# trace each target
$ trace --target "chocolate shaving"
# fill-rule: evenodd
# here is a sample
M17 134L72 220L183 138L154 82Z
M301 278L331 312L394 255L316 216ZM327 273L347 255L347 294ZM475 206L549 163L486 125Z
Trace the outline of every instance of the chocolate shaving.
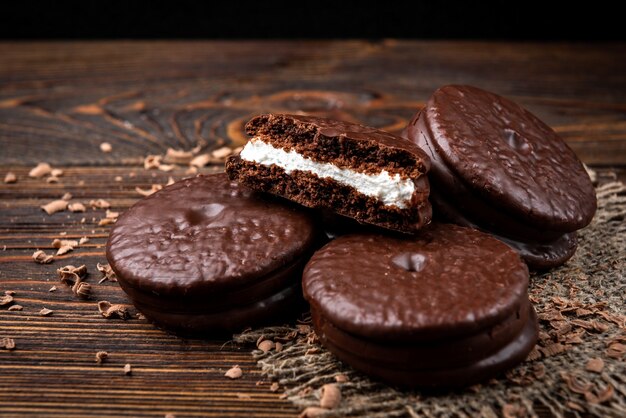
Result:
M583 377L579 375L571 373L562 372L561 375L562 378L566 383L570 391L580 394L584 394L590 390L592 386L592 383L588 381Z
M100 144L100 150L104 153L109 153L112 151L112 147L110 143L106 142L104 142Z
M150 189L145 190L139 187L135 187L135 191L143 196L149 196L154 193L162 189L163 187L162 185L158 184L153 184Z
M567 349L566 348L563 344L559 343L554 343L544 347L539 347L539 351L546 357L550 357L561 353L565 351Z
M39 311L39 315L44 316L50 316L52 315L54 311L44 307Z
M219 148L211 152L211 156L215 159L220 160L224 160L229 156L233 154L233 150L229 147L225 146L220 148Z
M190 163L194 156L194 152L192 151L177 150L172 148L168 148L164 157L163 158L163 162L170 164L175 164L186 165Z
M16 304L11 306L6 310L11 311L19 311L23 310L23 306Z
M144 160L144 169L148 170L149 169L158 169L161 164L162 160L162 156L158 155L148 155Z
M62 169L61 169L55 168L57 169L52 169L50 173L52 177L58 177L56 178L63 176L64 172Z
M68 204L66 200L60 199L61 200L56 200L49 203L45 205L42 205L41 208L49 215L53 214L57 212L63 211L67 208Z
M299 416L299 418L317 418L327 413L329 411L328 410L320 407L316 407L310 406L303 410Z
M593 359L589 359L587 363L586 362L585 370L590 371L596 373L601 373L604 367L604 361L600 358L591 358Z
M127 377L128 376L132 374L132 368L131 364L126 364L124 367L124 373Z
M79 282L72 286L72 290L79 298L84 299L88 299L91 293L91 286L89 283L83 282Z
M4 179L4 183L8 184L17 182L17 177L14 173L10 172L8 172L5 177Z
M98 351L95 356L95 359L96 363L101 364L108 358L108 352L104 351Z
M589 391L585 393L585 399L591 404L598 404L606 402L610 400L613 396L615 391L611 384L607 384L603 389L599 391L595 391L595 393Z
M0 339L0 348L11 351L15 349L16 345L14 339L6 337Z
M88 205L95 209L107 209L111 207L111 204L107 201L103 199L99 199L95 200L91 200Z
M55 184L59 182L59 178L54 176L51 176L46 179L46 183L51 184Z
M62 196L62 198L61 199L69 202L73 197L71 193L67 192Z
M277 392L279 389L279 383L277 382L273 382L271 385L269 390L272 392Z
M129 319L130 315L126 306L121 304L112 304L107 301L99 301L98 304L98 309L102 316L107 319L112 318Z
M87 273L87 269L85 265L82 265L78 267L71 265L67 265L57 269L61 283L62 283L68 286L72 286L76 284L80 283Z
M320 407L327 409L333 409L339 406L341 402L341 391L336 383L330 383L322 386L320 394Z
M48 163L42 162L40 162L37 166L30 170L28 175L32 178L39 178L43 177L51 172L51 167Z
M195 157L190 161L189 165L192 167L197 168L201 168L207 165L214 160L213 159L210 154L202 154ZM192 173L187 173L190 174Z
M40 264L48 264L52 262L53 261L53 257L54 256L45 254L45 252L41 250L38 250L33 253L32 257L34 261Z
M78 202L76 202L68 204L68 210L75 213L78 212L84 212L86 211L86 207L82 203Z
M119 212L111 211L107 209L106 212L106 218L113 219L115 219L119 217Z
M117 282L117 277L112 269L109 264L103 264L97 263L97 270L101 272L104 276L102 277L98 283L100 284L105 281L108 280L113 282Z
M104 226L113 224L117 221L116 220L115 218L103 218L98 222L98 226Z
M273 349L275 346L274 342L270 340L264 340L257 344L257 348L263 352L265 353Z
M79 245L82 245L88 242L89 242L89 238L85 236L84 236L82 237L81 237L79 241Z
M334 376L335 381L339 383L344 383L348 382L349 379L348 378L345 374L339 374Z
M626 352L626 345L622 344L618 342L614 342L609 345L609 346L606 351L606 355L609 357L619 359L623 357Z
M14 300L13 296L8 294L3 295L5 296L0 297L0 307L10 305Z
M224 376L229 378L232 379L237 379L241 377L242 377L243 373L241 369L238 365L237 365L228 370L224 375Z

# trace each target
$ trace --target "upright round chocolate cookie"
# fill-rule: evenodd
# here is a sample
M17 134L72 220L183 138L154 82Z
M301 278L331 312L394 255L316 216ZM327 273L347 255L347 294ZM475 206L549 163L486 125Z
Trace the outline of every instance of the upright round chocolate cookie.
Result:
M427 152L432 162L430 178L432 184L431 199L438 212L453 222L482 229L492 233L518 250L530 267L540 269L553 267L563 263L573 255L576 247L575 231L585 226L591 221L596 209L595 191L585 169L574 153L552 129L518 104L497 95L470 86L445 86L436 91L422 111L418 113L403 133Z
M364 372L401 386L444 387L469 385L491 377L523 360L535 344L537 336L537 320L527 295L528 269L517 253L495 238L476 230L449 224L435 224L415 238L396 238L380 235L348 235L337 238L315 253L303 273L303 292L310 305L315 328L323 344L343 361Z
M164 327L187 332L216 332L237 330L264 321L293 306L299 295L301 272L316 243L316 228L308 213L282 202L267 200L229 180L225 174L215 174L180 181L138 202L121 216L112 229L107 245L107 258L121 286L142 313Z

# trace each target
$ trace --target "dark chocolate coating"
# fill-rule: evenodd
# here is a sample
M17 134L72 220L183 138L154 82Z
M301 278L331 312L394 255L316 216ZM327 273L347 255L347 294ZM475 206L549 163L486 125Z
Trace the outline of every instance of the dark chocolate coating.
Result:
M536 317L528 299L528 268L513 249L491 236L474 229L448 224L434 224L411 239L374 234L341 236L316 252L307 265L303 274L303 293L310 305L315 328L323 345L351 366L396 385L415 387L452 387L468 385L494 376L524 359L536 342L538 330Z
M337 238L315 253L307 265L303 274L303 290L306 300L330 322L342 330L371 339L402 341L420 341L472 334L487 327L500 323L517 311L527 294L528 270L516 252L500 241L479 231L448 224L436 224L426 229L419 236L403 239L380 235L348 235Z
M529 226L564 232L569 232L585 227L591 220L597 207L594 188L581 162L563 140L548 126L518 104L492 93L471 86L444 86L434 93L421 113L407 127L406 136L439 157L433 164L433 175L445 183L445 173L450 172L459 183L468 188L477 196ZM419 118L423 118L425 130L421 132L417 124Z
M325 336L321 337L322 344L341 360L358 370L394 385L410 388L427 388L439 390L464 387L485 381L500 374L524 360L535 345L538 335L537 318L533 308L531 306L528 318L524 322L524 327L517 337L496 351L479 360L467 364L447 367L412 368L411 365L419 362L408 362L399 367L393 367L361 357L359 352L353 352L345 347L336 345ZM390 351L382 356L392 356L394 351Z
M271 299L273 305L282 304L286 296L285 289L293 287L300 280L302 268L317 241L317 228L309 214L289 204L266 199L228 179L224 173L182 180L138 202L121 216L112 229L107 245L107 258L122 287L137 306L157 321L162 317L165 326L173 326L169 318L190 316L188 322L213 327L217 322L206 318L228 313L230 320L223 320L224 324L244 326L271 313L261 301Z

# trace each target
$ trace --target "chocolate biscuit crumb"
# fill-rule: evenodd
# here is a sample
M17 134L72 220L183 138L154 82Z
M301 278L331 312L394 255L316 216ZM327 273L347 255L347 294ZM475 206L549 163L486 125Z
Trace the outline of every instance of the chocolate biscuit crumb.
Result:
M8 172L5 177L4 179L4 183L8 184L17 182L17 178L15 174L11 172Z
M341 392L337 384L333 383L329 383L322 386L321 390L320 405L322 408L331 409L338 407L341 401Z
M16 347L14 339L6 337L0 339L0 348L11 351L12 350Z
M38 250L33 253L32 257L34 261L40 264L48 264L52 262L53 261L53 257L54 256L45 254L45 252L41 250Z
M95 209L107 209L111 207L111 204L107 201L103 199L99 199L95 200L91 200L88 205Z
M29 171L29 177L34 178L39 178L43 177L51 172L51 167L48 163L42 162L35 167Z
M108 358L108 352L104 351L98 351L95 356L95 359L96 363L101 364Z
M39 315L44 316L48 316L52 315L54 311L44 307L39 311Z
M23 310L23 306L16 304L11 306L6 310L11 311L19 311Z
M241 369L238 365L237 365L225 372L224 376L229 378L232 379L237 379L241 377L242 377L243 373Z
M589 371L596 373L601 373L604 367L604 361L600 358L593 358L588 360L585 367L586 370Z
M84 212L86 211L86 207L82 203L78 202L76 202L68 204L68 210L75 213L78 212Z
M99 301L98 304L98 309L102 316L107 319L112 318L128 319L130 316L127 307L121 304L112 304L107 301Z
M106 142L104 142L100 144L100 150L104 153L109 153L112 151L112 147L110 143Z
M66 200L61 199L59 200L55 200L44 205L40 206L48 215L50 215L60 211L64 211L67 208L68 204Z
M128 376L132 374L132 368L131 364L126 364L124 367L124 373L127 377Z

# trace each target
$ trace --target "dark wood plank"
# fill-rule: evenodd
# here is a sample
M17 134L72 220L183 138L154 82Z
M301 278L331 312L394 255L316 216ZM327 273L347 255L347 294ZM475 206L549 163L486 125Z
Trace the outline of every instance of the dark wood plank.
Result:
M377 42L354 41L334 42L46 42L0 43L0 135L0 164L31 164L43 160L62 165L132 164L147 154L163 152L167 147L190 148L200 141L212 149L223 143L237 145L243 143L242 124L253 114L270 111L301 111L359 121L398 132L437 86L449 83L466 83L492 90L520 101L561 133L587 164L626 164L626 44L602 44L445 42L385 41ZM103 157L97 146L105 140L113 144L113 152Z
M169 173L143 169L139 164L147 154L161 154L169 147L189 149L201 142L207 151L225 144L235 146L246 140L241 127L250 115L267 111L305 112L359 121L398 132L436 86L452 82L473 84L505 94L523 103L557 129L586 162L612 168L599 170L600 182L626 177L626 44L557 44L386 41L378 42L90 42L0 43L0 181L9 170L18 176L17 184L0 184L0 291L15 290L15 299L25 310L12 312L0 307L0 337L13 337L18 347L12 351L0 350L0 415L99 416L237 416L294 416L297 410L269 390L269 383L255 384L261 377L247 350L219 340L183 339L164 333L136 316L126 321L102 319L96 308L97 300L129 303L115 282L98 284L97 262L105 263L104 248L109 228L96 225L106 211L89 209L84 213L61 212L48 216L38 207L69 192L80 202L101 198L109 200L114 211L124 210L141 197L134 189L185 177L184 167ZM87 265L94 296L81 302L58 281L56 269L66 264ZM50 252L53 238L79 238L86 235L90 241L46 266L35 264L30 256L37 248ZM65 169L58 185L27 177L28 170L41 160ZM243 379L230 381L222 373L236 363L244 369ZM102 365L95 364L95 352L107 350L111 357ZM101 153L98 145L105 140L114 146L110 155ZM43 306L55 311L49 318L37 315ZM133 364L133 374L125 377L122 366ZM206 173L222 169L217 165L201 170ZM56 284L57 292L47 291Z

